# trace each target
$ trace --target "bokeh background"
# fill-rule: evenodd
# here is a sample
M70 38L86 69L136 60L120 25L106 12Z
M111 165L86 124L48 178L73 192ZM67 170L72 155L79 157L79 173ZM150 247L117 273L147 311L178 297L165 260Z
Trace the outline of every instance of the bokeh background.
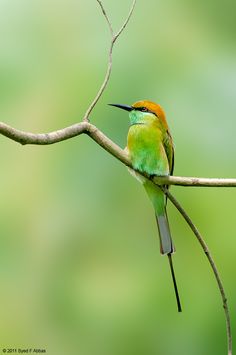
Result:
M46 348L48 355L189 355L226 354L226 335L223 308L214 277L206 259L194 237L176 210L169 204L169 217L177 251L174 260L184 312L177 313L167 259L160 256L156 226L152 208L142 188L129 174L122 164L104 151L85 135L51 146L22 146L1 136L0 214L0 348ZM114 66L110 82L105 93L91 116L92 122L123 148L127 142L128 118L126 113L107 106L107 102L130 104L140 99L149 99L160 103L165 109L175 143L176 153L175 174L185 176L236 177L236 46L236 1L220 1L150 0L139 1L129 25L114 49ZM46 132L64 127L79 121L100 86L105 73L109 43L109 31L96 1L74 0L0 0L0 120L20 129L36 132ZM203 234L216 261L226 289L232 318L233 334L236 330L236 263L235 259L236 247L236 190L227 188L194 188L172 187L173 194L179 199ZM104 1L104 5L116 29L121 25L129 9L129 1Z

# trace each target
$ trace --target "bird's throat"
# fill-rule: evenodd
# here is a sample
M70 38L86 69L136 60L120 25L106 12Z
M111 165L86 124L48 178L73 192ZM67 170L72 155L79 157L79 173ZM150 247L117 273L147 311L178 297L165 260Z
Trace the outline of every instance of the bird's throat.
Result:
M141 124L145 124L145 120L144 113L139 111L134 110L129 113L130 123L131 127L133 125Z

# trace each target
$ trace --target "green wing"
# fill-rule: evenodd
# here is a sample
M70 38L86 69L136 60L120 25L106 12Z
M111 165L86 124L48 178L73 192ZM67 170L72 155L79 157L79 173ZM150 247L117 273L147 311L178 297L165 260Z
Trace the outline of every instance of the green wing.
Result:
M173 174L174 166L174 147L172 138L170 132L167 130L165 133L164 139L163 142L164 147L168 160L169 164L170 174L171 176Z

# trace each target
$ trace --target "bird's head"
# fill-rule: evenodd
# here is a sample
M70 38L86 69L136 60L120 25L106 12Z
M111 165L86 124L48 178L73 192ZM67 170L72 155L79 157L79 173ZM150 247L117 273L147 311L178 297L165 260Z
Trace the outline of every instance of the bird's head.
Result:
M117 104L109 104L112 106L119 107L117 108L123 109L130 112L129 113L130 121L131 125L140 124L147 124L157 122L159 121L160 123L166 127L167 127L167 125L164 111L163 110L160 105L150 101L146 100L136 102L130 106Z

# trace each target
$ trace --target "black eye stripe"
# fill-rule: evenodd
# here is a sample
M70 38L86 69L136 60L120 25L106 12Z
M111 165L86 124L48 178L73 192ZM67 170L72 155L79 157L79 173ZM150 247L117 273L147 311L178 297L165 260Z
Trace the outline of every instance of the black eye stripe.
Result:
M143 107L138 107L133 109L136 109L134 110L145 112L149 112L149 110L147 108Z
M154 114L156 116L157 116L155 112L149 110L145 107L136 107L138 108L134 107L134 110L144 112L148 112Z

